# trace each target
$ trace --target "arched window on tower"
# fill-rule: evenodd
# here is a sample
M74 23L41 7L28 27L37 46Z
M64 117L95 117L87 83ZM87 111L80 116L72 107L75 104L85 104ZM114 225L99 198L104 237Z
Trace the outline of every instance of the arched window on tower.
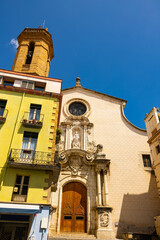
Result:
M29 44L28 51L26 59L26 64L30 64L31 62L34 50L34 44L35 46L34 42L32 42Z

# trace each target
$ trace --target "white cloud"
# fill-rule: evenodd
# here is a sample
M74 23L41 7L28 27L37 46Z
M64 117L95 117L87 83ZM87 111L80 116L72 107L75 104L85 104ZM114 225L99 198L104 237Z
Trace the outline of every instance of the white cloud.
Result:
M16 39L12 38L10 42L10 46L11 44L14 48L18 48L18 41Z

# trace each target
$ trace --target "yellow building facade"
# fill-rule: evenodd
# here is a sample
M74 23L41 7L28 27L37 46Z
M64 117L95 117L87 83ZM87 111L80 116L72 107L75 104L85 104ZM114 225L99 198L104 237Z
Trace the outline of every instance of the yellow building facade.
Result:
M60 168L54 164L54 157L56 133L57 126L61 101L61 87L62 81L58 79L48 78L48 74L50 62L54 55L51 34L45 29L30 29L26 28L18 37L19 45L13 66L12 71L0 70L0 139L2 146L0 153L0 173L0 209L2 221L0 223L0 236L7 234L10 236L20 234L26 239L30 236L34 239L40 239L42 234L45 240L47 238L47 234L49 211L51 204L50 196ZM2 218L6 219L5 224ZM19 220L23 218L23 221ZM24 226L22 222L25 222Z

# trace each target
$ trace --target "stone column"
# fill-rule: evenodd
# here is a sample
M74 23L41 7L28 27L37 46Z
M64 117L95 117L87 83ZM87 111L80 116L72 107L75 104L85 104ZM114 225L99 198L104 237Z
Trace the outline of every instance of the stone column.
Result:
M104 169L103 172L104 177L103 175L104 179L104 201L105 205L108 205L108 198L109 194L108 189L107 176L107 169Z
M86 149L86 131L87 127L88 126L84 125L84 130L83 139L84 137L83 142L83 147L85 151Z
M69 134L69 130L70 126L68 125L67 124L66 130L65 143L65 149L66 151L68 149L69 137L70 139Z
M72 137L71 138L72 135L71 126L69 124L68 129L68 149L71 149L71 147L72 141L71 143Z
M97 188L98 202L98 206L102 206L102 200L101 187L101 182L100 173L101 169L97 169Z

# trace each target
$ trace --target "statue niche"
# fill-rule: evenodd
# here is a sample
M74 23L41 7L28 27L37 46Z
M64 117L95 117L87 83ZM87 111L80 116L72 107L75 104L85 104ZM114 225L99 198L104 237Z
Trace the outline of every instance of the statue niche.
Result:
M81 149L81 132L80 128L73 128L72 131L72 139L71 148L76 149Z

